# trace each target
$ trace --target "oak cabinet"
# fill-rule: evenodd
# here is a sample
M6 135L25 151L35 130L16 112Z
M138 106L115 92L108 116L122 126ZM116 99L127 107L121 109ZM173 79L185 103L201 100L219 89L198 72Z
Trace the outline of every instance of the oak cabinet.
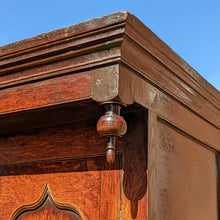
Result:
M1 220L53 219L73 220L77 219L92 220L103 219L114 220L118 219L161 220L214 220L219 218L219 174L220 126L220 93L206 81L135 17L127 12L120 12L27 39L0 48L0 212ZM123 123L120 120L106 126L108 137L102 136L96 131L97 121L106 113L102 105L108 103L123 105L120 115L126 120L127 133L122 136L113 129L114 125L120 130ZM112 164L106 161L106 145L113 136L116 140L116 146L108 145L111 156ZM119 118L119 113L113 116Z

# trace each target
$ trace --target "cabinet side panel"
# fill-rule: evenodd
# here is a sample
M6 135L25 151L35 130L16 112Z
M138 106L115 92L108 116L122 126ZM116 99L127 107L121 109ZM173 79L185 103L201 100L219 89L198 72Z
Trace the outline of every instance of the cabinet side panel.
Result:
M192 137L187 135L171 125L159 119L157 121L157 143L150 148L155 148L154 150L156 159L154 165L155 176L154 183L155 190L154 199L154 209L157 209L157 214L155 219L183 220L187 219L200 220L205 220L209 219L216 220L218 219L217 206L217 172L215 152L202 143Z

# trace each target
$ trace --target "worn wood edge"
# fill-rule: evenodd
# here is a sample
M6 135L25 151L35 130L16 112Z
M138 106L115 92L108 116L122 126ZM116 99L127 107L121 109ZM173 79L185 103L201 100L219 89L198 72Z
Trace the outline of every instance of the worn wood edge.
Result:
M139 76L144 80L148 82L153 86L154 86L159 90L173 98L179 103L180 103L188 109L198 115L205 120L219 129L220 127L220 118L215 120L214 120L206 115L207 111L204 110L197 107L194 107L193 104L186 103L182 101L182 99L178 96L177 96L172 92L171 92L163 87L160 87L160 85L158 85L157 81L153 81L147 77L145 77L145 73L135 66L126 61L125 59L121 58L120 64L125 66L133 72L133 74L135 74ZM211 113L213 113L213 109L215 111L214 114L215 116L220 115L220 112L218 108L211 102L206 101L212 105L213 107L212 111L208 110ZM134 96L133 94L133 99L136 101ZM135 86L132 90L134 91L135 90ZM193 98L197 99L199 98L195 97Z
M128 14L126 11L120 11L122 12L118 12L98 18L83 22L67 27L59 29L38 35L37 36L26 39L13 43L0 47L0 56L17 52L36 47L36 46L43 45L74 36L87 33L90 32L109 26L126 21Z
M157 114L157 121L161 122L162 123L171 128L182 135L190 139L207 149L215 153L217 153L217 151L220 151L220 145L219 145L219 147L217 146L212 145L212 144L205 141L206 140L201 140L201 138L200 138L195 135L190 134L190 133L183 128L179 126L178 126L171 122L167 119L165 118L161 115ZM220 136L219 138L220 141L220 139ZM219 140L219 143L220 144L220 142Z
M13 110L0 112L0 116L3 116L12 114L17 113L24 112L32 110L36 110L39 109L52 107L56 106L70 103L79 101L83 101L86 100L91 99L91 96L85 96L87 97L82 97L69 100L65 101L50 103L52 104L39 105L31 106L31 107L15 109Z
M55 46L54 51L46 51L44 48L42 51L38 50L32 54L28 54L23 58L18 56L11 60L10 58L6 59L7 63L5 64L1 62L1 69L0 74L3 75L12 74L16 72L52 63L57 62L68 59L85 55L103 50L108 50L112 48L120 46L122 39L122 34L120 33L115 35L114 33L108 37L103 37L100 39L95 39L98 37L96 36L88 42L84 43L85 42L78 42L74 43L74 47L68 44L65 48L63 45Z
M105 58L94 61L75 65L58 69L59 70L48 71L44 71L40 73L36 74L33 74L28 76L17 78L11 80L0 82L0 89L9 88L7 87L16 86L18 85L30 83L35 81L40 80L46 79L50 77L55 77L66 74L70 73L75 73L85 71L89 69L92 69L101 67L107 65L111 65L116 63L120 60L120 56L116 56L118 55L107 58Z
M159 199L157 195L157 189L155 183L157 177L156 174L156 161L157 157L156 153L157 137L157 115L154 109L149 109L148 114L149 115L148 126L151 129L148 129L148 208L147 206L148 212L148 218L149 220L153 219L158 220L158 213L157 200Z
M132 72L130 73L133 77L135 88L133 91L134 93L134 98L135 102L148 109L152 109L159 115L170 123L173 124L192 136L194 136L198 139L206 143L209 143L209 145L216 149L220 149L220 130L215 123L214 125L209 121L205 119L198 114L194 112L186 106L176 100L168 94L166 94L159 90L148 82L143 80L139 83L139 76L135 75ZM182 116L186 118L186 120L182 120ZM146 91L145 95L141 91Z
M63 158L40 160L25 162L19 162L17 164L15 160L14 162L16 163L2 164L1 163L0 174L2 176L25 175L28 175L44 173L59 173L62 171L63 173L68 172L78 172L91 170L96 169L100 171L103 170L120 170L121 168L122 150L121 152L117 152L116 155L114 163L109 166L106 160L106 156L103 152L103 154L89 155L78 156L73 158ZM94 168L93 162L98 162L100 163L96 163ZM90 164L92 164L91 168Z
M216 98L216 97L205 91L201 92L202 90L201 86L199 86L197 82L188 79L182 74L178 74L182 71L180 69L173 65L169 67L169 61L162 63L158 58L154 56L148 51L135 41L127 36L125 36L123 41L122 48L122 58L123 62L129 66L133 66L134 69L138 70L141 75L149 80L153 83L158 87L174 96L181 99L187 103L187 98L181 97L180 92L186 95L190 95L196 98L193 100L195 103L199 101L198 97L208 103L215 108L220 109L220 102ZM166 82L165 85L163 79L168 78L172 81L176 88L174 90L173 86L168 86ZM136 56L136 62L133 61L135 54ZM131 60L130 54L134 57ZM145 56L145 63L142 62ZM129 54L129 49L131 51Z
M40 57L43 55L51 56L54 54L62 53L62 54L67 51L71 48L76 50L81 48L85 48L89 46L91 47L92 46L101 44L101 42L109 42L115 40L121 36L124 32L125 23L119 23L121 24L116 24L113 26L107 27L103 29L95 31L95 33L91 32L79 36L75 36L68 38L64 40L56 41L51 43L49 42L45 45L36 47L20 52L12 51L11 55L4 56L1 58L0 56L0 62L1 66L9 65L11 63L17 63L23 61L29 60L32 58L37 56Z
M97 102L99 103L107 101L114 99L117 99L118 95L119 79L119 67L118 63L116 64L106 68L101 69L97 69L92 76L92 83L91 81L92 86L91 91L92 99Z
M216 158L217 174L217 193L218 191L217 199L217 203L218 211L217 209L218 215L218 219L220 219L220 154L218 151L216 154Z
M172 71L176 74L184 81L191 81L186 83L191 85L195 85L194 89L206 98L208 92L212 97L215 97L217 103L220 102L220 92L209 83L198 73L178 55L166 44L148 28L140 21L133 15L129 14L126 23L125 34L131 38L143 48L149 52L164 65L172 70L171 63L180 69L180 72ZM135 33L135 36L132 34L131 33ZM151 47L148 47L150 43ZM217 104L220 109L219 104Z
M114 25L122 22L126 22L126 28L125 32L128 36L132 38L130 34L129 29L135 30L137 36L138 35L139 40L133 39L139 43L141 47L145 48L147 50L162 63L167 66L161 57L164 56L173 62L176 66L180 66L183 70L181 74L189 75L187 79L192 80L194 84L198 83L201 84L200 81L204 84L206 81L200 77L198 73L197 73L184 61L164 43L154 34L143 24L136 18L132 15L127 12L119 12L111 15L108 15L101 18L94 19L90 21L85 22L62 29L58 29L57 31L53 31L28 39L12 44L8 45L8 47L14 47L25 44L29 44L34 42L41 38L47 38L47 40L51 38L55 35L58 39L62 38L62 34L65 33L66 39L69 33L75 29L79 28L81 30L87 26L97 23L95 27L92 28L96 29L106 27L110 25ZM147 48L142 42L146 41L141 33L142 32L146 32L149 36L149 32L152 38L147 39L152 45L154 50L161 55L155 55L151 48ZM214 96L219 100L218 96L219 96L220 92L216 91ZM212 88L207 91L213 95L213 88L209 85L208 87ZM1 47L2 50L7 48L7 44L6 46ZM203 85L203 91L208 85ZM79 31L72 36L82 33ZM85 31L88 32L94 29L89 29ZM169 57L166 55L169 51ZM201 78L202 80L198 80L197 78ZM52 42L48 41L47 44ZM141 29L140 31L140 27L144 27ZM11 51L13 54L13 49ZM14 48L14 52L16 51ZM177 74L179 73L174 73ZM181 77L183 76L178 76Z
M58 105L75 102L83 100L87 100L93 98L93 89L96 84L92 84L92 78L99 73L108 76L108 73L112 74L116 77L113 83L109 82L112 85L111 88L113 87L114 91L104 88L104 93L110 91L111 95L113 93L118 89L113 86L117 83L117 70L112 72L111 70L116 70L118 65L116 61L107 65L102 65L91 68L88 68L82 71L77 71L73 73L66 75L62 75L58 77L50 78L44 81L37 81L32 83L32 88L30 84L23 84L18 87L12 87L7 90L7 88L1 91L3 96L2 99L3 105L1 108L0 115L4 115L13 113L21 111L26 111L41 108L45 108ZM50 93L54 93L57 94L53 97L47 96L46 92L50 87ZM62 85L70 88L65 93L65 87L60 87L56 88L57 85ZM36 96L36 92L41 92L42 93L41 97ZM35 93L30 96L29 91L30 93L31 89L35 91ZM9 93L10 91L14 97L10 98ZM20 97L14 95L15 92L20 94ZM63 95L60 98L58 95L59 94ZM21 88L27 88L25 90ZM6 97L4 99L4 93ZM25 105L21 104L25 102Z

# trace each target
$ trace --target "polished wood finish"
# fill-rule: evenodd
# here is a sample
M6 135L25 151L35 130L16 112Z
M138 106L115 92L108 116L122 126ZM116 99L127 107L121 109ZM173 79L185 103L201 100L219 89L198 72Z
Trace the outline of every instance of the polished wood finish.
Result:
M114 112L114 110L106 110L106 111L105 115L100 118L97 123L97 132L102 136L113 136L120 137L124 135L127 131L127 125L123 117L121 115L120 117L120 112L118 109L119 113ZM121 107L116 105L118 104L117 103L111 103L112 106L113 104L113 109L115 104L117 109Z
M124 146L123 163L123 195L122 202L123 200L122 213L122 219L148 219L148 209L146 208L148 203L148 197L147 193L148 187L147 169L148 169L147 159L148 155L147 151L148 133L148 112L144 111L137 114L131 114L126 117L126 121L128 121L128 125L129 127L127 136L125 140Z
M122 137L127 131L127 125L123 117L121 115L120 117L120 112L122 104L118 102L114 101L102 103L105 107L106 111L105 115L104 115L98 120L97 125L97 132L102 136L106 136L108 137L107 150L106 155L106 159L110 165L114 162L116 145L115 147L116 139L118 137Z
M220 206L219 196L220 186L219 174L220 128L220 93L206 81L191 67L135 17L127 12L120 12L27 39L0 48L0 182L1 186L0 197L0 219L9 220L16 211L36 203L41 197L43 190L48 186L54 201L60 204L68 204L80 213L83 219L97 219L180 220L184 219L195 220L219 220ZM97 120L106 113L99 104L109 101L115 101L128 105L121 113L127 124L127 133L116 141L116 151L115 160L111 165L106 162L106 138L99 135L96 130ZM34 216L37 212L26 212L29 217ZM46 211L37 214L36 218L45 215ZM61 211L53 207L49 211ZM113 125L119 130L118 124ZM101 132L105 132L104 126Z
M82 218L79 212L73 207L69 205L60 204L53 200L53 198L49 190L48 185L47 185L40 199L36 202L34 204L26 205L22 207L17 210L16 211L11 218L12 220L15 219L21 220L30 219L49 219L53 220L57 219L72 220L81 220Z

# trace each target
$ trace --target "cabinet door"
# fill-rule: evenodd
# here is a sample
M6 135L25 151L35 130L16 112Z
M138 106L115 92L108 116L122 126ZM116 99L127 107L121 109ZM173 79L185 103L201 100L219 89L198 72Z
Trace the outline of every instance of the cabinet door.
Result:
M120 170L118 166L120 158L116 157L116 162L112 170L106 170L105 167L106 166L105 157L104 157L77 159L67 161L52 163L41 163L29 165L15 165L5 166L3 175L0 178L1 185L0 198L0 211L2 220L24 220L28 219L43 220L82 220L92 220L102 219L117 219L120 211ZM41 172L37 169L41 167Z
M35 203L25 206L23 206L20 208L13 214L12 219L23 220L33 219L37 220L44 219L49 219L54 220L58 219L67 220L81 220L83 219L81 215L78 210L74 207L70 205L64 204L60 204L55 201L54 200L50 192L48 185L47 185L40 199Z
M26 134L20 134L10 137L0 139L0 220L76 220L80 219L87 220L108 219L106 220L127 219L135 219L140 220L147 219L147 117L146 112L142 113L129 113L126 117L128 124L128 131L125 137L117 140L117 146L115 162L110 166L106 161L106 138L101 138L97 133L95 128L97 120L84 122L79 122L72 125L65 125L44 129Z
M61 220L70 219L97 220L102 215L111 216L107 219L117 219L120 211L120 170L119 163L121 153L119 151L114 165L109 169L105 157L105 151L106 139L99 136L96 130L96 124L97 120L92 120L48 128L22 134L18 134L7 138L0 138L0 220L49 219L57 219ZM120 143L118 143L118 149L120 149ZM110 202L108 203L108 197Z

